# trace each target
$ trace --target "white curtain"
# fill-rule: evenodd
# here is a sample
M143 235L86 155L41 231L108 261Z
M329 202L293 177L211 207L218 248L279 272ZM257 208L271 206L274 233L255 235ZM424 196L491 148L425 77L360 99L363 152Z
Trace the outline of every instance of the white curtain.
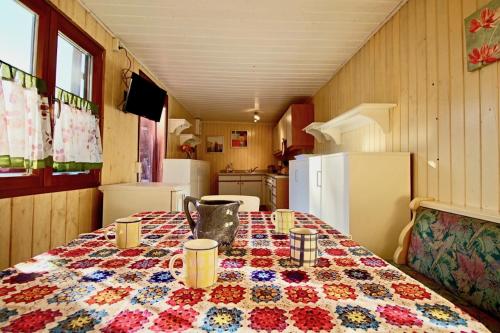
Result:
M24 88L21 83L23 79L22 73L18 73L14 80L0 79L0 167L7 168L22 168L33 169L42 168L51 164L52 146L52 141L50 119L47 98L39 97L36 87L28 88Z
M54 111L55 116L54 133L54 161L53 168L57 171L81 171L95 169L100 169L102 166L102 150L99 125L99 120L90 111L82 110L70 105L62 103L56 103Z

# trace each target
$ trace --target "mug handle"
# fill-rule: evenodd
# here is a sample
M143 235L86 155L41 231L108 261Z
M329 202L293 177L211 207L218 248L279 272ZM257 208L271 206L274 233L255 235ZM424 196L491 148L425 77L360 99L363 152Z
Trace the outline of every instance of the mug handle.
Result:
M189 208L189 203L191 203L196 207L199 202L199 200L195 198L190 196L186 196L184 199L184 212L188 221L190 228L193 233L197 223L194 221L190 213Z
M181 277L180 279L180 274L176 274L174 270L174 265L176 261L180 259L180 260L184 262L183 258L183 254L177 254L173 256L172 256L169 262L169 271L174 278L178 281L182 281Z
M116 245L116 230L115 233L115 242L114 242L108 238L108 232L114 229L115 229L115 225L114 224L111 228L104 230L104 236L107 241L111 243L115 243Z

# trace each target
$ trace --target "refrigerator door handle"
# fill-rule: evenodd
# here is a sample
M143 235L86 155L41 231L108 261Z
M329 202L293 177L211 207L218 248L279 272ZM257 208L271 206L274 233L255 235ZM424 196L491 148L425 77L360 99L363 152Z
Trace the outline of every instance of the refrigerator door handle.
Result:
M295 170L294 175L295 181L297 184L298 181L297 176L298 170Z
M322 186L321 181L321 175L322 171L318 170L316 173L316 181L317 187L321 187Z

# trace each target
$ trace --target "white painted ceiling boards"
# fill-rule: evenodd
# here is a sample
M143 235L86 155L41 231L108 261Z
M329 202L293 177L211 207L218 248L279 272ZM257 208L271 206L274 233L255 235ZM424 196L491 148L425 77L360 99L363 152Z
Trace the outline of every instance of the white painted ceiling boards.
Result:
M194 115L206 120L252 121L252 110L257 100L263 121L274 121L284 112L287 105L304 97L311 96L328 81L334 72L359 49L366 40L403 0L81 0L157 77L163 81L173 95Z

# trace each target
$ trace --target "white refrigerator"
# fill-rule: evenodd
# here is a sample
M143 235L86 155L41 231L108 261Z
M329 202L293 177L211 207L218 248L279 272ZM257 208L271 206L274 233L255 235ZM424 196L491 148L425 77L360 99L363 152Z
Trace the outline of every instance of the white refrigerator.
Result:
M322 179L321 172L321 156L312 156L289 161L289 205L291 210L312 214L319 217L321 216L321 183Z
M205 161L189 159L163 159L163 183L174 186L182 186L184 194L198 198L210 194L210 166L209 162Z

